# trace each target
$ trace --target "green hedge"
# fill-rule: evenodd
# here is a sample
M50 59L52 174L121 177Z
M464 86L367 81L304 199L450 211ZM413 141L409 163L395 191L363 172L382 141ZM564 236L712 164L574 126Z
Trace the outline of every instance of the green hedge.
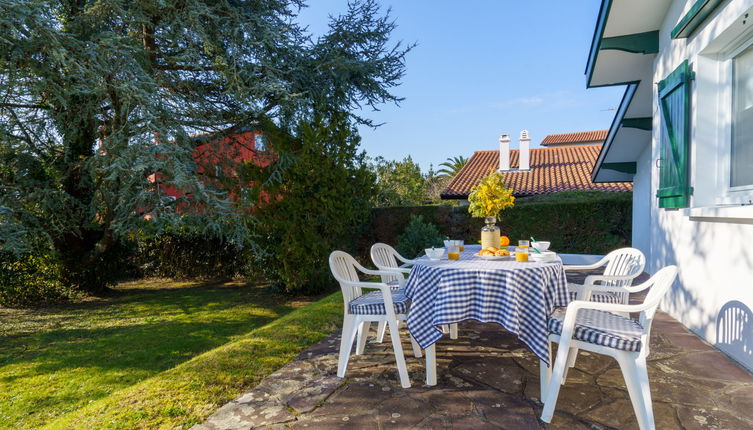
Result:
M618 247L630 246L632 219L632 193L562 193L558 195L516 200L514 208L504 211L497 223L503 234L509 236L513 245L519 240L533 236L538 239L551 241L553 251L568 253L604 254ZM436 206L376 208L372 212L369 229L359 242L362 257L368 256L368 249L373 243L382 242L394 245L408 223L411 215L423 216L424 220L436 224L442 235L457 239L463 239L468 243L479 243L480 230L483 226L483 219L470 217L466 207Z

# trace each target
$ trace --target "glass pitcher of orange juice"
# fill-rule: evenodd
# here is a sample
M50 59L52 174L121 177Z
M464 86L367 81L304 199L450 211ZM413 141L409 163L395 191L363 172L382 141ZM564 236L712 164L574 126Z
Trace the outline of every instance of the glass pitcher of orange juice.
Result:
M523 262L527 262L529 255L529 246L530 244L528 240L520 240L516 249L515 257L516 255L516 261Z

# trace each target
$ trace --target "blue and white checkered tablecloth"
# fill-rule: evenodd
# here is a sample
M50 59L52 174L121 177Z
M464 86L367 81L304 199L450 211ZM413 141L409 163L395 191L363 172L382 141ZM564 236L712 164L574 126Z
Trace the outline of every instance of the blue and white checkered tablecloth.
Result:
M480 250L480 246L467 246L460 260L448 260L430 261L424 257L418 260L411 272L405 288L405 294L412 300L407 325L412 335L422 348L427 348L442 337L441 325L470 320L497 323L516 335L539 357L548 363L547 330L548 317L556 307L567 306L569 301L565 274L561 260L550 262L525 262L486 260L473 256Z

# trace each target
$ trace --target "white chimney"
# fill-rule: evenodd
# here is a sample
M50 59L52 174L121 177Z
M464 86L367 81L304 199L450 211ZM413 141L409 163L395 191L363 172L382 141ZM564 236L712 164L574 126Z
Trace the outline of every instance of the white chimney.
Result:
M499 137L499 167L498 171L510 171L510 142L511 140L509 134L501 134Z
M523 130L520 132L519 145L520 143L519 152L519 170L530 170L530 138L527 130Z

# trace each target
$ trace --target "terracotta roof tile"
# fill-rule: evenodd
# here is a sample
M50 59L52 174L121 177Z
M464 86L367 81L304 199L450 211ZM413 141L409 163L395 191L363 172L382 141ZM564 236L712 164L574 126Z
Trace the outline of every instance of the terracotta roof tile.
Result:
M587 144L602 143L606 140L609 130L597 130L595 131L579 132L571 133L553 134L547 135L541 143L542 146L569 145L567 144Z
M587 190L610 192L632 192L632 183L595 183L590 180L592 170L602 145L585 145L543 148L530 149L530 171L512 171L505 173L505 184L514 189L514 195L521 196L556 193L564 191ZM476 184L491 171L498 168L499 150L488 151L476 151L467 163L440 194L443 199L465 199ZM519 150L510 150L510 167L516 169L519 165Z

